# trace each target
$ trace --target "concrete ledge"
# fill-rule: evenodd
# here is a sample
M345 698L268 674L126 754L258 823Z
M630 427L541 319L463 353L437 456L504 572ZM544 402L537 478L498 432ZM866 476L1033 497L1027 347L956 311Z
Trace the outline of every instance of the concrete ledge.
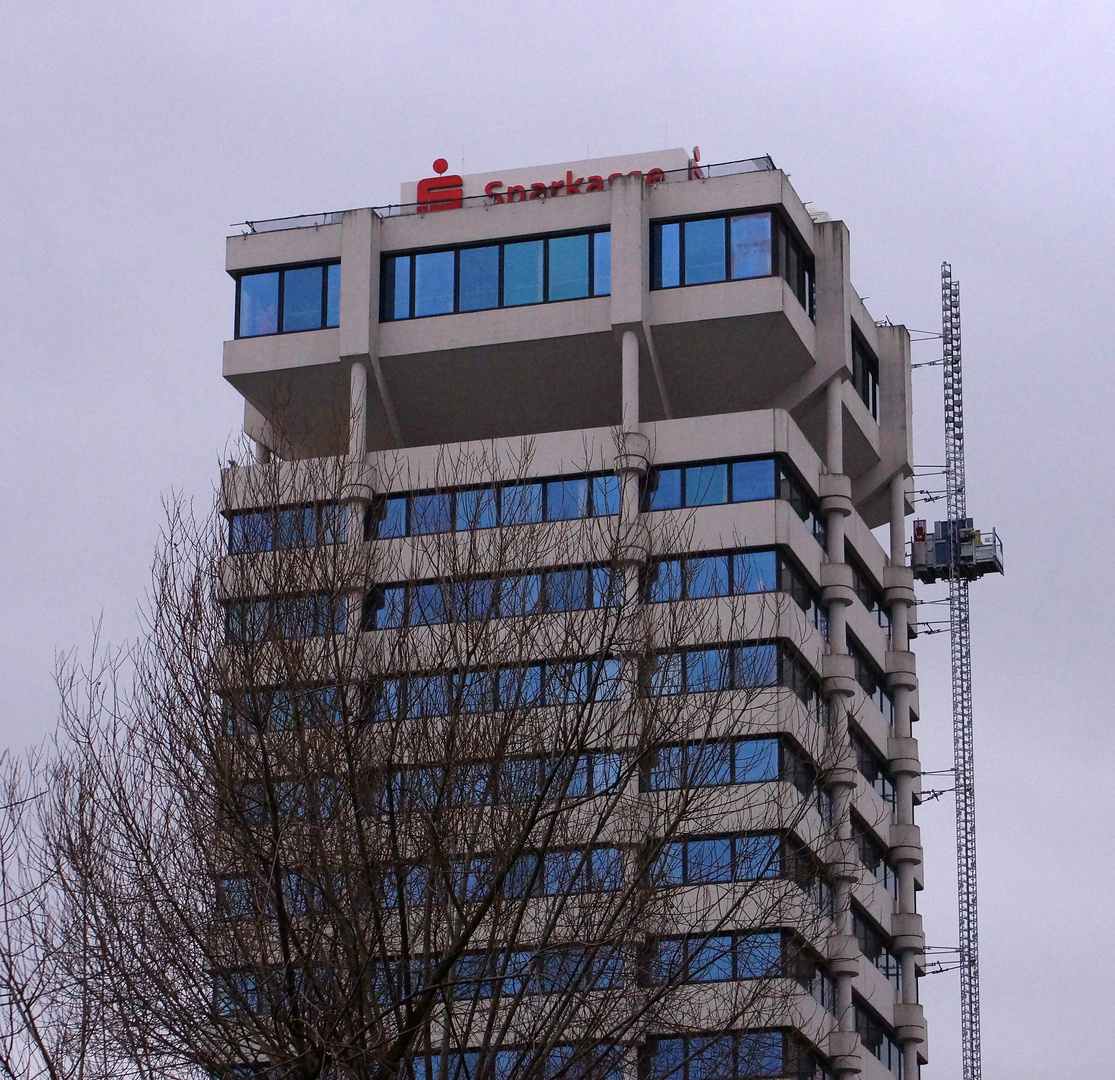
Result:
M888 738L888 760L891 771L897 774L919 775L921 771L918 743L916 739L911 737L893 737Z
M920 838L920 827L914 824L904 824L892 823L890 830L889 845L891 849L890 854L893 861L897 863L908 862L920 864L923 860L923 851Z
M862 1073L862 1053L860 1040L857 1032L848 1032L837 1030L830 1032L828 1040L828 1051L833 1070L838 1073Z
M926 1038L926 1026L923 1007L920 1003L896 1003L894 1007L894 1025L896 1041L903 1043L912 1041L924 1042Z
M916 912L903 912L892 915L891 923L892 943L895 951L902 952L914 951L923 954L925 947L925 937L924 933L922 915Z

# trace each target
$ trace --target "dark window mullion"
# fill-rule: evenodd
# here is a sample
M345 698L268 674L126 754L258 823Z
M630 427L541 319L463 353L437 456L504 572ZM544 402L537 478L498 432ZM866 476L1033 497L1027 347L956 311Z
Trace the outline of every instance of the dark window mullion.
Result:
M724 276L722 280L727 281L733 280L731 270L731 253L730 230L731 214L725 214L723 219L724 227Z
M543 238L543 303L549 302L549 270L550 238Z
M588 232L588 297L595 297L595 239L597 232Z
M278 304L276 326L276 333L283 333L283 324L285 300L285 283L286 271L282 269L279 273Z
M408 270L408 275L410 279L409 298L409 317L412 318L416 317L416 265L417 258L416 254L412 254L407 258Z
M234 319L235 319L234 332L234 337L238 339L241 335L240 331L241 327L241 306L242 280L243 274L236 278L235 306Z
M453 253L454 257L454 273L453 304L452 313L458 313L460 309L459 303L460 287L460 278L461 248L456 248Z
M505 261L504 256L506 244L502 243L498 243L498 253L497 268L498 284L497 307L502 309L505 305L504 296Z

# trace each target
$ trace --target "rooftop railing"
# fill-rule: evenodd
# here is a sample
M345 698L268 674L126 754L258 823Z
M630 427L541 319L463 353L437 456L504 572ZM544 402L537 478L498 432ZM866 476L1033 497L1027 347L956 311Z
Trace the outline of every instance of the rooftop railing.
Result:
M692 162L684 169L666 171L659 182L671 183L774 170L775 166L770 156L764 156L708 165ZM339 224L345 211L323 213L241 222L232 227L241 227L244 233L254 234ZM417 214L420 203L388 204L370 208L380 217L396 217ZM490 195L476 195L463 198L464 205L486 205L494 201ZM539 195L543 200L547 195Z

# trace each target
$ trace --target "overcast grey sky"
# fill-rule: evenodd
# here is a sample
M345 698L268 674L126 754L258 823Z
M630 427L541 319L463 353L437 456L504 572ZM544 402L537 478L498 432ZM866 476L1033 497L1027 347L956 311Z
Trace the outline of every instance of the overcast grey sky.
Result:
M22 745L51 728L56 708L51 676L56 651L87 644L99 612L111 638L133 634L165 493L178 488L208 501L220 454L241 419L237 395L220 380L221 341L232 334L233 285L223 272L223 240L232 221L395 202L400 181L427 176L435 156L472 172L698 143L707 162L770 153L804 199L850 225L854 281L874 315L919 328L939 328L939 263L947 257L962 282L970 512L1005 536L1008 575L973 589L985 1067L988 1080L1109 1077L1113 974L1112 741L1112 393L1114 19L1110 4L1016 2L592 2L354 3L0 0L0 479L4 524L0 534L0 743ZM921 904L931 945L955 944L953 822L949 796L920 810L929 879ZM919 641L924 767L951 763L947 637ZM959 1076L955 974L923 980L933 1056L924 1080ZM914 373L918 463L941 462L939 368ZM916 361L940 355L930 343L915 346Z

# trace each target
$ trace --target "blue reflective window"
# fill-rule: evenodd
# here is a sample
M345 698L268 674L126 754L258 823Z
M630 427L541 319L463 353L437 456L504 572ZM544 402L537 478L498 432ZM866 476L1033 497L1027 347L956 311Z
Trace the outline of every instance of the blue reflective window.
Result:
M777 738L737 740L734 745L734 778L737 783L761 782L777 779L779 772L779 742Z
M388 263L388 279L387 300L392 319L408 319L411 315L411 271L412 257L408 255L391 258Z
M542 240L507 243L504 248L504 306L512 306L540 303L543 299L544 244Z
M723 217L684 222L684 278L687 285L720 281L725 279L725 230Z
M455 251L446 251L415 255L414 294L414 316L425 316L451 313L454 309Z
M736 686L775 686L779 684L778 646L772 643L758 645L751 645L740 647L737 652L738 671L736 681Z
M611 243L610 230L593 234L593 293L597 296L609 295L611 291Z
M238 335L244 337L277 333L279 326L279 272L243 275L239 280L240 302Z
M737 216L730 218L730 255L731 261L730 274L733 280L766 276L771 273L771 214L764 214Z
M733 963L734 942L732 935L717 935L701 940L692 947L689 962L689 979L695 982L702 982L731 980L734 974Z
M589 296L589 234L578 235L552 238L548 241L549 266L548 279L548 300L553 301L581 298Z
M496 492L494 488L481 488L456 492L456 528L460 531L474 529L495 527L498 522L498 510Z
M403 495L389 496L383 504L383 515L379 522L375 536L379 538L395 538L407 536L407 497Z
M465 248L460 251L459 311L473 311L499 307L499 245L492 245L478 248Z
M732 466L732 501L737 502L756 501L776 498L776 482L775 462L769 459L761 460L735 462Z
M653 270L652 287L657 288L675 287L681 284L680 269L680 223L676 223L654 226L652 232L652 256Z
M728 502L728 467L724 464L686 467L685 472L685 506L690 507L721 504Z
M725 596L729 593L729 561L727 555L717 555L691 558L687 560L687 577L688 597L693 598Z
M750 594L778 590L777 556L774 550L743 553L735 556L733 570L735 594Z
M683 564L680 559L661 561L652 566L648 599L649 603L659 603L675 601L683 598Z
M432 493L413 496L411 502L410 531L411 535L418 535L448 531L452 530L454 522L452 511L452 496L448 493Z
M501 522L506 525L536 523L542 521L543 493L543 485L539 483L509 485L501 490Z
M518 575L500 585L500 614L504 616L517 616L533 614L541 609L542 574Z
M680 468L656 470L653 477L653 487L649 494L649 510L673 509L680 508L682 504L682 486L681 482L682 474Z
M546 503L545 518L550 521L578 519L587 516L589 487L587 478L551 481L546 483Z
M546 576L546 608L551 611L570 611L583 609L588 605L589 597L588 587L589 583L588 571L584 569L550 571Z
M282 330L286 332L320 329L322 325L323 271L322 266L314 266L284 271L282 315Z
M271 550L273 530L271 514L262 512L248 512L234 515L230 522L230 531L229 550L231 554L253 553Z
M615 475L605 475L592 478L592 492L593 512L594 516L605 516L618 514L620 510L621 494L620 478Z
M686 846L686 856L685 877L688 882L713 884L731 882L733 877L732 842L730 838L722 837L712 839L687 841Z
M325 327L339 327L340 289L341 267L340 263L333 263L326 268L327 279L326 288L326 310Z

